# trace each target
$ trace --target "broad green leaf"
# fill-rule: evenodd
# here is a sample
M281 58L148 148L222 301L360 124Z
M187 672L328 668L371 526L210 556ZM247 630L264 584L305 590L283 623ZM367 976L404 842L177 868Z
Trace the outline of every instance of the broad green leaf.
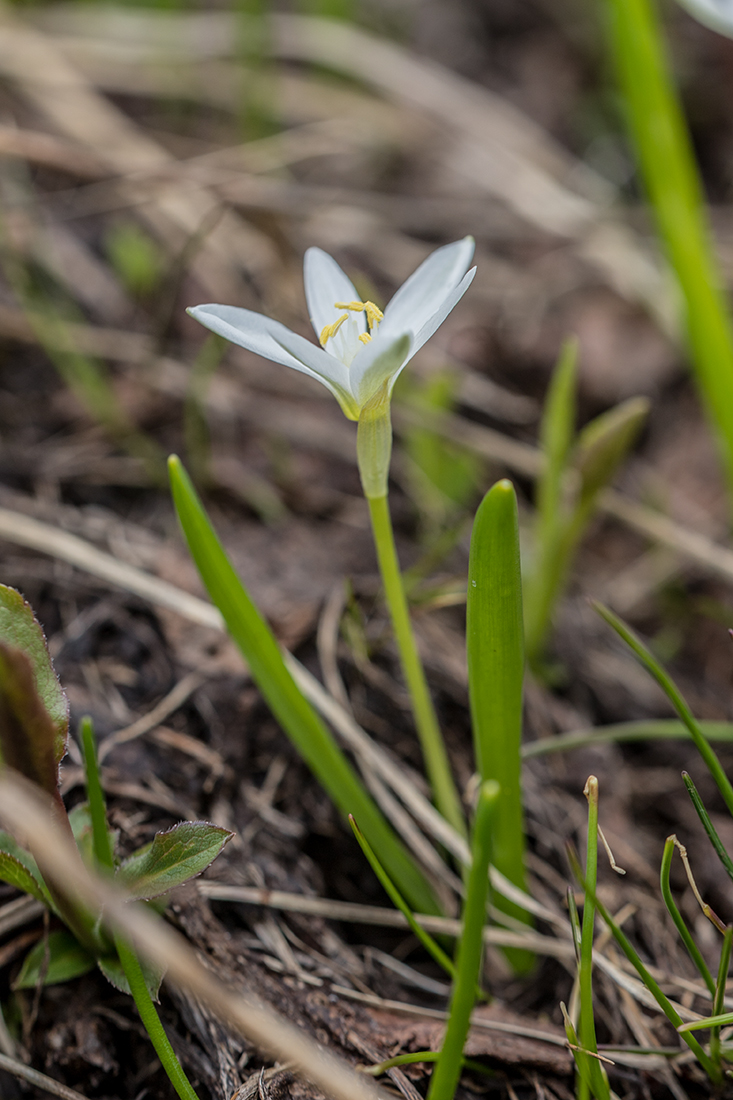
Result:
M52 907L51 901L36 863L32 856L15 841L13 837L0 830L0 879L35 898L47 907Z
M24 989L35 988L42 979L44 985L51 985L65 982L89 972L95 965L95 958L86 951L68 931L58 930L50 933L47 942L39 940L25 958L20 974L13 984L13 989Z
M169 469L175 507L192 556L212 600L219 609L233 638L248 664L253 678L277 720L344 817L352 813L376 850L385 867L416 911L430 914L439 912L434 895L426 879L382 815L334 738L298 688L286 666L278 643L236 574L179 459L171 455Z
M45 635L30 606L15 589L0 584L0 642L6 646L22 650L31 662L36 691L46 709L55 731L55 756L58 765L65 754L68 734L68 701L56 675L46 643Z
M473 736L478 772L483 782L494 780L499 786L492 840L494 866L518 887L525 890L521 760L522 714L524 662L521 577L516 493L510 481L502 479L488 491L477 512L471 537L467 599L467 655ZM531 964L531 957L525 952L513 950L506 955L518 970ZM496 903L520 920L527 921L527 913L502 897Z
M233 834L227 830L205 822L183 822L164 832L157 833L152 843L133 855L123 862L117 872L117 880L135 899L148 899L164 894L205 870L218 855Z
M60 803L58 788L58 770L59 766L57 730L36 689L32 663L23 651L0 642L0 762L14 769L43 789Z
M103 974L114 987L128 995L132 995L128 981L119 958L115 955L108 955L97 958L96 962ZM156 967L141 958L140 963L148 991L153 1001L157 1002L160 986L165 972L163 968Z

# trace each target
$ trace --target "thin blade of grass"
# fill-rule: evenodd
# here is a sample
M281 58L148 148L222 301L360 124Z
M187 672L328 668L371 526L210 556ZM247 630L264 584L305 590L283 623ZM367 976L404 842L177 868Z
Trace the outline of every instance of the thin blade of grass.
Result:
M660 686L687 728L697 749L712 775L729 810L733 815L733 788L715 753L704 736L688 705L672 680L648 649L628 626L609 609L597 601L593 601L593 607L627 644Z
M719 859L732 881L733 879L733 863L718 834L710 818L693 781L687 772L683 770L682 778L692 802L708 837Z
M463 1058L463 1050L468 1033L481 966L483 946L483 934L489 890L488 870L491 854L493 824L499 807L499 786L494 780L481 783L472 838L472 863L469 871L463 915L463 932L458 945L455 981L451 998L449 1018L436 1069L432 1075L427 1100L453 1100L460 1075Z
M521 762L522 710L524 659L522 596L516 495L512 483L502 479L489 490L476 513L471 540L467 605L467 652L471 716L477 767L482 781L496 781L499 790L492 845L494 866L521 890L525 889ZM527 923L527 913L501 897L496 902L503 911ZM506 952L515 970L529 969L533 959L527 954Z
M383 867L371 846L351 813L349 820L357 840L362 850L380 883L397 909L404 915L411 930L416 937L434 959L451 977L455 979L455 967L450 957L446 954L429 933L424 930L416 920L413 913Z
M682 917L671 893L670 878L671 863L675 848L676 836L669 836L666 841L660 871L660 882L661 892L667 909L695 965L709 990L712 998L715 993L715 982L700 951Z
M733 336L724 290L725 283L715 257L704 211L703 191L688 131L665 54L662 32L651 0L606 0L609 33L629 122L644 182L654 211L659 231L685 300L685 321L693 365L708 415L714 426L730 489L733 485Z
M286 666L278 643L246 591L229 560L184 469L176 456L172 456L169 465L174 502L189 549L213 603L218 607L234 640L248 663L252 676L276 718L327 793L345 817L353 812L378 848L389 874L400 883L406 897L419 912L438 913L438 908L428 883L381 814L333 737L298 688Z

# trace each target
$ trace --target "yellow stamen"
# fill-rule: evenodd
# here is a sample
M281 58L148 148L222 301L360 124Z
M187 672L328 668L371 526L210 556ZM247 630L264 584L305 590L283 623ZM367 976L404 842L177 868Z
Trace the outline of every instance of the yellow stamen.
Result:
M358 336L359 341L365 344L371 342L372 336L367 333L363 333Z
M383 312L373 303L367 300L364 304L368 324L370 329L374 329L383 319Z
M348 319L348 313L344 313L338 320L331 324L324 326L320 334L319 340L322 347L324 347L329 339L334 337L343 323Z
M337 302L333 305L338 309L345 309L356 312L365 312L369 329L375 328L383 318L383 313L375 304L370 301L353 301L349 303L341 302Z

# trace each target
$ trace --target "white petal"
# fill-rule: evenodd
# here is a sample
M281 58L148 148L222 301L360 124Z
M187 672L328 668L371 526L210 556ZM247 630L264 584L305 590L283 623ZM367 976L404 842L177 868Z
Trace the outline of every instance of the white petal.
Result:
M234 343L275 362L285 365L319 380L337 397L346 415L355 418L355 410L347 369L340 361L278 322L257 313L241 308L215 304L207 304L191 308L187 312L206 327Z
M465 293L473 280L476 272L475 266L466 274L458 285L447 298L445 298L439 309L423 326L417 334L412 345L408 359L412 358L435 332Z
M304 262L304 279L306 299L310 318L318 339L324 327L336 321L342 312L335 308L335 302L351 302L358 299L358 295L352 283L332 257L319 248L311 247L306 252ZM352 313L361 333L367 329L364 314Z
M408 332L382 338L378 335L359 352L351 365L351 388L361 409L376 394L384 382L397 376L409 356L412 334Z
M471 236L437 249L427 258L399 289L386 307L384 320L381 326L389 333L408 330L417 334L441 308L444 301L461 281L472 259L475 243Z

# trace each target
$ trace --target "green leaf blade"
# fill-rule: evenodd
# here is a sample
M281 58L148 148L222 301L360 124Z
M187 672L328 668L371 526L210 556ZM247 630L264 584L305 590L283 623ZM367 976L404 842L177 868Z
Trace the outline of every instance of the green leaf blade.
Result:
M15 770L34 783L60 803L60 796L58 792L59 746L58 730L37 690L32 661L23 650L0 642L0 763Z
M489 490L477 511L471 539L467 604L467 650L470 704L477 766L483 782L494 780L499 786L492 841L494 866L519 888L525 890L521 762L522 715L524 660L522 597L516 496L511 482L502 479ZM528 921L527 913L502 897L496 903L521 920ZM512 951L508 956L517 968L526 968L532 961L526 952Z
M0 644L23 651L31 663L36 691L42 702L54 727L56 735L55 748L57 764L63 759L66 749L69 720L68 701L54 670L44 633L30 606L16 590L0 584Z
M180 885L204 871L216 858L233 835L229 830L204 822L183 822L166 831L157 833L149 846L125 860L119 868L116 877L118 881L134 899L140 900L157 897Z
M13 985L13 989L33 989L41 980L44 986L64 983L91 971L95 965L95 959L78 942L72 934L64 930L50 932L46 941L39 940L25 958L21 971Z
M179 459L173 455L168 462L175 508L192 556L212 600L222 613L230 633L248 664L253 677L278 722L344 817L353 813L378 849L389 873L400 885L411 905L418 911L432 914L440 911L430 886L384 818L332 736L298 688L286 667L276 639L250 598L230 562Z

